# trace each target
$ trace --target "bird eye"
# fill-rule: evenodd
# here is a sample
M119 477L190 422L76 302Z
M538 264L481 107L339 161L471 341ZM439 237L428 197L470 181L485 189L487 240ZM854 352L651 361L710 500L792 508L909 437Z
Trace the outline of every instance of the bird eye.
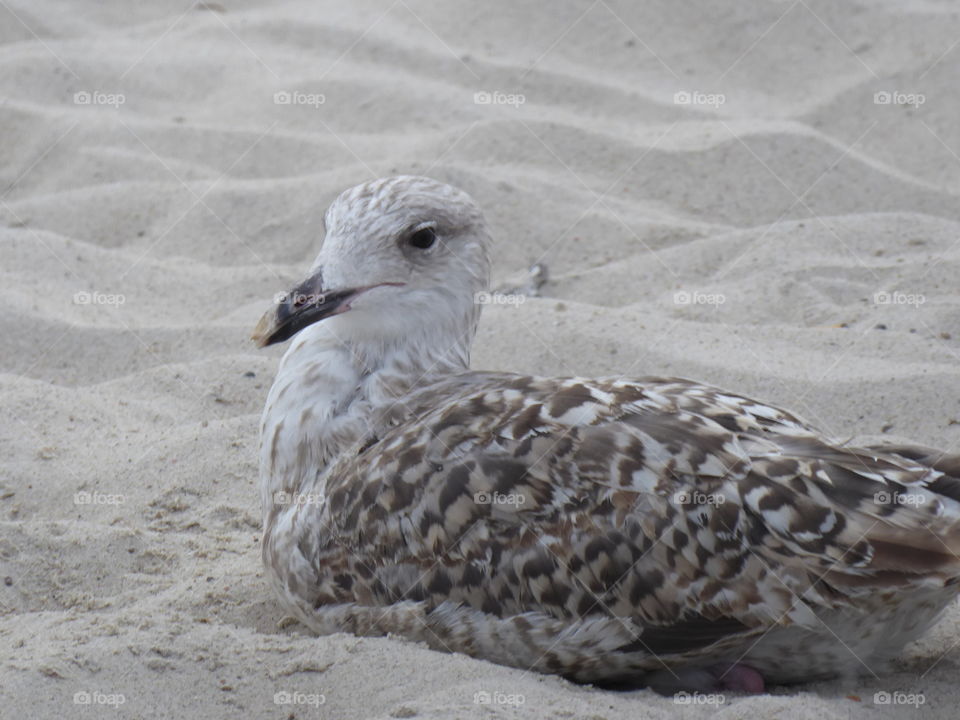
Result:
M408 240L410 245L419 249L428 249L435 244L437 238L436 229L432 226L425 226L416 230L410 235Z

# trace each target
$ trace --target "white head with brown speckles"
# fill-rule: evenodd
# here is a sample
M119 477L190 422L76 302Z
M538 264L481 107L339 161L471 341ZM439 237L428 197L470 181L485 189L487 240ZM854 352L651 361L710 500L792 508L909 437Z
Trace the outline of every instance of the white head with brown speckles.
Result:
M365 354L401 350L414 344L427 350L426 343L438 354L452 349L464 365L480 311L475 296L487 287L489 272L489 235L480 208L465 192L426 177L398 176L365 183L341 193L325 214L326 236L307 279L288 293L278 305L263 316L252 338L261 346L281 342L316 325L325 325L324 331Z

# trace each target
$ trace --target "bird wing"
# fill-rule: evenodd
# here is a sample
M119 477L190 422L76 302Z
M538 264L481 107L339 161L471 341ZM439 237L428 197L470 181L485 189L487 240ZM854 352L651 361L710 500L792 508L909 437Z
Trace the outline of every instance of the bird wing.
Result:
M826 441L802 421L784 411L722 390L679 379L647 378L638 381L564 379L473 373L423 391L411 404L417 410L352 457L339 459L325 474L322 530L302 539L304 556L342 565L350 581L328 587L323 602L357 602L383 605L409 600L436 606L449 600L501 618L535 611L562 620L595 616L627 618L643 631L641 642L651 652L683 652L775 624L815 626L817 610L854 603L857 597L905 585L953 582L959 568L960 481L937 469L925 449L846 448Z

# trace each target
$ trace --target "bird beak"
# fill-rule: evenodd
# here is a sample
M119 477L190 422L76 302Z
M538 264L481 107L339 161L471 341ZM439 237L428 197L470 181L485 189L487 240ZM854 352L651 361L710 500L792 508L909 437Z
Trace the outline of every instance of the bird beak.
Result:
M329 317L343 313L350 309L350 301L367 290L384 285L402 285L402 283L388 282L375 285L339 290L323 289L322 274L318 271L298 286L278 298L276 306L265 313L258 323L251 337L258 347L264 347L287 340L306 327Z

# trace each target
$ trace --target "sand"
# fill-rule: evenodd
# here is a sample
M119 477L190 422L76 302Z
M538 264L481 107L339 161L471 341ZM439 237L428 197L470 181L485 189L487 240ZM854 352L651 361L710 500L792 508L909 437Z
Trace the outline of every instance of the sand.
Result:
M486 308L475 349L476 368L563 374L677 374L746 392L795 410L836 437L861 441L904 438L960 450L960 126L957 122L960 14L950 2L567 2L232 2L16 2L0 2L0 253L2 421L0 425L0 713L3 718L700 718L956 717L960 614L956 607L887 674L683 703L646 692L610 693L437 652L396 639L314 638L284 618L260 571L256 456L258 416L283 347L257 352L247 337L274 294L300 279L319 245L321 212L340 190L372 177L406 171L459 184L481 202L497 237L495 284L521 281L531 262L546 262L552 276L539 298Z

